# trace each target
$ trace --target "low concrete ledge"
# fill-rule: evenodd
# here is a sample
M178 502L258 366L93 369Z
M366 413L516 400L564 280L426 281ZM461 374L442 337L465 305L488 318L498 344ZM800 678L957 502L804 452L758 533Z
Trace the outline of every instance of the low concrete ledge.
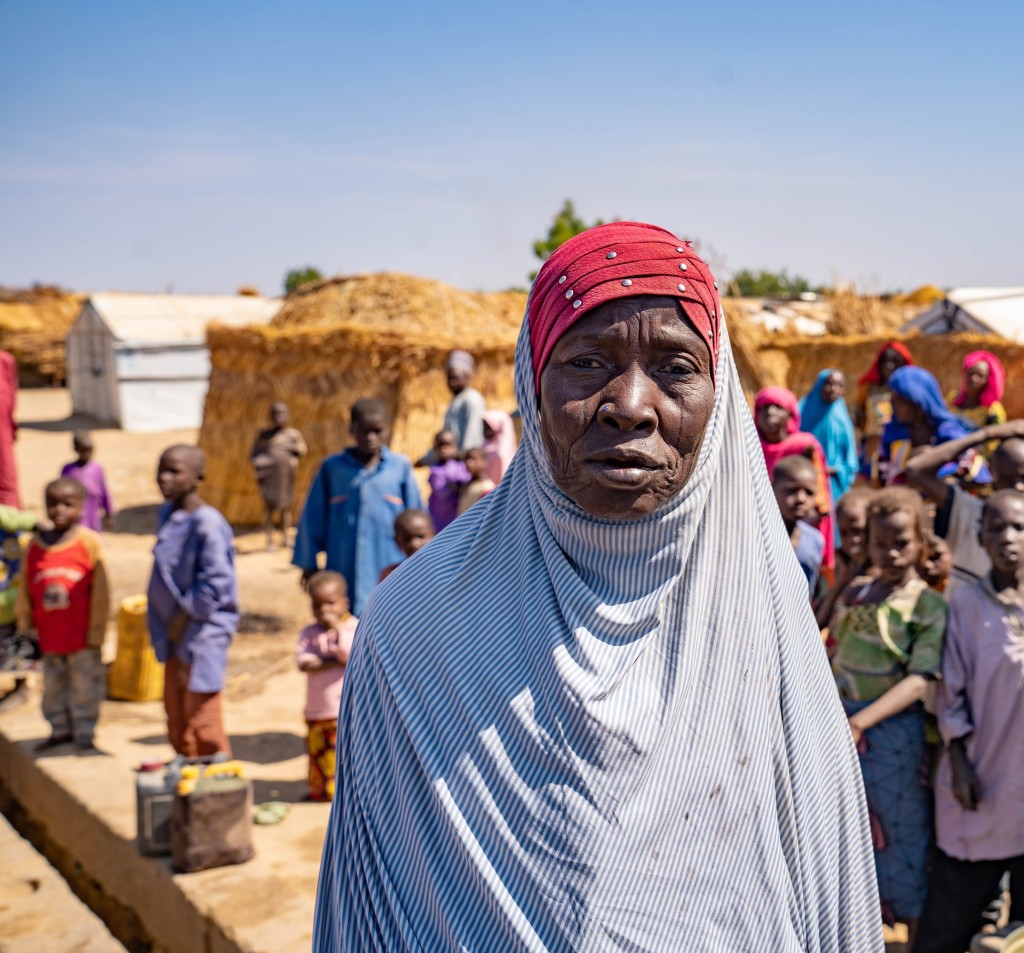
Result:
M255 802L273 799L294 802L288 816L278 825L254 828L255 858L246 864L189 874L172 874L167 859L139 856L135 843L135 765L147 758L170 758L171 750L164 742L161 705L105 702L96 739L104 755L77 755L68 747L37 755L33 746L49 733L36 699L21 709L0 715L0 795L16 825L40 848L129 950L159 953L289 953L309 950L320 852L328 814L327 805L299 802L305 790L304 726L299 715L304 686L298 673L286 672L267 681L256 694L226 700L226 718L233 744L254 783Z

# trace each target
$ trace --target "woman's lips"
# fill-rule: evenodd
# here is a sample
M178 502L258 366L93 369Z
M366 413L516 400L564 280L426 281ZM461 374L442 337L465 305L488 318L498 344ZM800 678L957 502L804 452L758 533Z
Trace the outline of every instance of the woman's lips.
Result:
M613 453L597 455L584 463L589 468L598 482L618 487L625 486L630 487L643 485L650 481L653 474L662 468L660 463L653 458L644 454L632 453Z

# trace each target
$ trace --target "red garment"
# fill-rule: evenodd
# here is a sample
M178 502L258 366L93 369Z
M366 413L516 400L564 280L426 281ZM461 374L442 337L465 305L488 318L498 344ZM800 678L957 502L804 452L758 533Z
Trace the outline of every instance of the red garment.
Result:
M992 352L982 351L976 351L968 354L964 359L962 367L962 383L960 392L953 402L956 407L963 407L967 397L966 376L969 369L975 365L984 362L989 366L989 379L979 395L978 402L981 407L988 407L997 402L1001 402L1004 391L1006 374L1001 362Z
M640 295L670 296L678 300L686 316L708 346L711 355L713 376L719 352L721 308L712 272L687 242L656 226L632 222L615 222L591 228L561 245L544 263L530 293L529 318L534 374L538 391L542 372L558 339L575 323L599 305L613 300Z
M20 498L18 492L14 445L17 426L14 415L18 385L17 368L13 355L5 351L0 351L0 504L20 509Z
M107 604L106 580L97 535L78 526L69 540L48 546L37 536L30 543L24 557L23 582L32 622L38 634L40 648L43 653L67 654L101 644Z
M786 456L805 454L809 448L817 475L818 490L816 498L817 506L821 518L818 527L824 538L823 566L830 570L834 568L835 560L834 504L832 498L827 458L818 440L811 434L799 431L800 417L798 401L792 392L782 387L771 387L760 390L755 399L755 411L767 405L781 406L791 414L787 423L788 436L778 443L770 443L758 432L770 480L779 460Z
M880 385L880 379L879 364L884 353L888 350L893 350L900 354L908 366L913 366L915 362L909 349L902 343L898 341L888 341L881 346L867 372L859 378L858 383L865 386Z

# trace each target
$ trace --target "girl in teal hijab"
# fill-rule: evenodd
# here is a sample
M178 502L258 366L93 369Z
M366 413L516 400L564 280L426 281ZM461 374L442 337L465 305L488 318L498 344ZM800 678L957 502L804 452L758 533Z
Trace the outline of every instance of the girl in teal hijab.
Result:
M846 382L844 374L840 370L826 369L820 372L812 389L802 400L800 405L801 429L814 435L824 450L829 470L833 500L837 500L853 486L859 467L855 431L845 400Z

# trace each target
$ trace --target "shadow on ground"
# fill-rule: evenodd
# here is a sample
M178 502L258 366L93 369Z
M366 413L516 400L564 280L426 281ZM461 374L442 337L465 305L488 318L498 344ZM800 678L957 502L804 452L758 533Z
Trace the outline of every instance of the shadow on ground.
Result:
M272 780L254 779L252 783L253 791L253 801L255 805L271 801L280 801L293 804L303 802L308 792L308 785L306 779L281 781L282 780Z
M268 765L290 760L306 753L306 740L304 736L287 732L265 732L252 735L230 735L230 741L233 757L250 763ZM144 745L167 745L167 737L164 733L132 739L134 743Z

